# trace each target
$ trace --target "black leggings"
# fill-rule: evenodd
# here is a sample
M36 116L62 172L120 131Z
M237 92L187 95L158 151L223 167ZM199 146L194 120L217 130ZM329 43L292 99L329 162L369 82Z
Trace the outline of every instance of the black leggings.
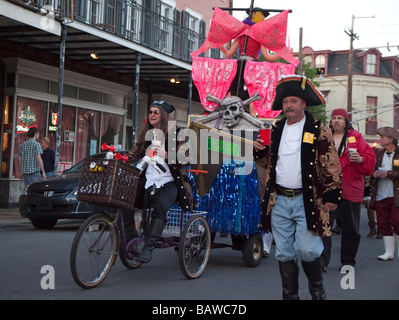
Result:
M176 201L178 193L178 189L173 181L168 183L167 183L160 188L156 189L154 195L151 194L151 188L148 188L145 193L146 200L153 209L152 218L156 218L161 219L167 222L167 212L173 205Z

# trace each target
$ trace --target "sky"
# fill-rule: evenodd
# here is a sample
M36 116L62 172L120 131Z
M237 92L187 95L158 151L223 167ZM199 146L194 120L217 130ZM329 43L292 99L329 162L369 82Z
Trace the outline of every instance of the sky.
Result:
M349 50L350 44L350 37L344 32L350 30L352 22L352 15L355 15L354 26L354 33L358 35L359 39L354 41L354 49L361 49L373 47L384 47L379 49L384 56L399 56L399 0L382 0L378 1L364 0L337 0L331 1L309 0L302 1L294 0L281 0L277 1L255 0L253 6L268 9L291 9L288 19L288 40L291 48L297 53L299 49L299 29L303 27L303 47L309 46L316 50ZM233 8L248 8L252 0L233 0ZM246 17L246 13L242 11L237 11L232 15L241 21ZM386 48L387 43L394 45L389 52ZM271 13L270 17L277 13Z

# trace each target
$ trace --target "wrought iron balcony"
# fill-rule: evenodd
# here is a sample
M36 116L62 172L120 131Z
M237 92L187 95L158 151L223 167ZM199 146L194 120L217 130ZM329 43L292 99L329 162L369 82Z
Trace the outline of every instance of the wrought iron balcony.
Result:
M28 8L42 13L47 12L54 14L57 19L61 19L68 22L75 20L87 24L144 46L173 57L187 62L192 60L190 53L198 49L205 38L198 33L144 7L131 0L33 0L29 1L25 0L7 0L11 2L21 4Z

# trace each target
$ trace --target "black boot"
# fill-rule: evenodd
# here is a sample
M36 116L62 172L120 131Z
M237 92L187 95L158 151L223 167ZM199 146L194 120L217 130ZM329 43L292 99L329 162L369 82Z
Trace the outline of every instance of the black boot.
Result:
M327 300L323 284L322 269L321 264L321 260L322 259L318 258L312 262L308 262L302 261L303 269L308 279L309 291L313 300Z
M282 295L283 300L299 300L298 291L299 287L298 282L299 269L296 260L290 260L286 262L279 261L279 268L282 281L283 292Z
M139 236L135 226L134 215L135 215L134 211L130 210L123 210L122 213L124 227L125 233L126 242L127 244L130 240Z
M144 263L147 263L151 261L152 256L152 252L161 236L165 225L165 221L164 220L155 218L151 220L148 230L146 233L145 238L146 238L144 246L140 254L137 256L136 261Z

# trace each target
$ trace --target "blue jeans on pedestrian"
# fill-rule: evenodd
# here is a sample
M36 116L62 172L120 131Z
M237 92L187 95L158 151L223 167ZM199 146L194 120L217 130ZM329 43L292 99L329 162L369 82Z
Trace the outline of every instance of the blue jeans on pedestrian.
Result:
M46 172L46 178L48 178L54 176L54 171L50 171L52 172Z
M272 210L271 215L272 232L276 243L276 251L275 256L279 261L284 262L295 259L299 259L308 262L314 261L316 259L320 256L323 250L323 243L321 238L307 229L305 210L303 200L303 195L296 196L295 198L288 198L284 196L277 195L275 204Z
M30 174L23 174L24 179L24 183L25 187L35 182L43 180L42 179L42 175L41 177L40 171L37 171L37 172Z

